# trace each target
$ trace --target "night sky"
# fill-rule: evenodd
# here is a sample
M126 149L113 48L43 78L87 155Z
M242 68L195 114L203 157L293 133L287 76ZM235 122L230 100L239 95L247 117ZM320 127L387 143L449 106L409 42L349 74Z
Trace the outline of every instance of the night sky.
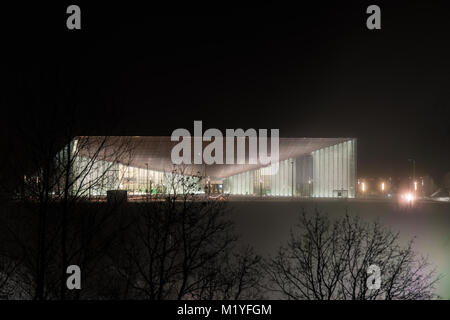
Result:
M128 2L121 4L105 3L97 7L79 2L82 13L82 31L67 31L65 9L69 3L43 7L22 6L1 10L2 61L1 65L2 109L2 141L16 142L13 129L22 118L37 110L44 117L56 107L65 110L76 108L80 114L86 114L86 133L101 134L102 130L125 135L170 135L174 129L182 127L193 131L193 120L203 120L203 128L278 128L282 137L358 137L358 176L403 176L412 170L407 158L416 158L418 174L431 174L439 181L450 168L450 20L445 2L417 1L364 2L338 1L307 6L276 8L269 5L230 7L227 3L193 7L176 5L142 7ZM378 4L382 11L382 30L369 31L366 27L366 9L369 4Z

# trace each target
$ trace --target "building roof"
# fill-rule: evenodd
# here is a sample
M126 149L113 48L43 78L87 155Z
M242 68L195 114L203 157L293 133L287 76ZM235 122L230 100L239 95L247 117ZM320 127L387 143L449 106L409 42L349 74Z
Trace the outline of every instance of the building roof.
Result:
M127 141L133 145L132 149L133 154L129 161L129 165L135 167L146 168L148 163L149 169L160 171L172 171L174 166L171 160L171 152L173 147L180 142L170 140L172 139L168 136L131 136ZM308 154L316 150L354 139L352 138L279 138L279 161ZM214 179L220 179L265 166L261 164L248 164L248 155L246 158L246 164L216 164L208 165L204 164L198 165L193 164L184 166L186 171L192 173L199 173L210 177ZM270 136L267 143L270 156ZM209 144L211 142L203 142L203 148ZM246 153L248 153L248 138L246 144ZM112 139L117 138L123 139L123 137L111 137ZM222 142L225 150L225 141ZM224 161L226 154L224 150ZM194 150L192 146L192 155ZM235 149L237 143L235 141Z

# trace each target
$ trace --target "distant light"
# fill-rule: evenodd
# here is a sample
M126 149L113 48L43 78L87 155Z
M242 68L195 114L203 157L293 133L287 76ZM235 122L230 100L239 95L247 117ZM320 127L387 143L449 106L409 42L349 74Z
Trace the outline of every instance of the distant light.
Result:
M414 195L411 193L410 192L403 194L402 197L406 202L411 203L415 200Z
M365 192L365 184L366 183L362 182L362 186L361 189L362 187L362 192Z
M417 183L415 180L414 185L414 190L417 191Z
M385 189L385 184L386 183L382 182L381 187L382 191L386 190Z

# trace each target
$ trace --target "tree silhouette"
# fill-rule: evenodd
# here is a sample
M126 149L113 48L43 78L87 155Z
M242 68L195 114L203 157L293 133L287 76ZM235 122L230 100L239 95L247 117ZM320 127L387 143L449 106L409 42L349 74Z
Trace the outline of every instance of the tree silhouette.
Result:
M253 296L261 275L258 269L261 258L248 248L239 251L236 247L237 238L233 233L233 224L227 217L228 209L226 200L212 198L207 195L198 193L199 183L202 179L201 175L188 173L182 168L177 168L166 176L167 194L151 201L133 204L133 209L128 212L134 217L130 231L124 235L120 244L110 252L110 271L105 277L118 285L112 291L105 287L106 295L114 298L162 300L167 299L237 299Z
M426 258L416 255L413 249L413 240L403 247L399 243L399 235L383 227L379 222L370 223L364 223L357 217L352 217L348 214L343 218L331 222L329 218L321 214L316 210L314 217L308 217L304 211L300 217L297 229L291 231L291 236L287 246L281 247L277 255L266 263L271 282L271 289L281 294L288 299L315 299L319 300L338 299L356 299L361 300L390 299L433 299L438 297L434 292L435 285L440 280ZM369 289L371 281L369 269L370 265L377 265L380 271L381 281L379 288Z

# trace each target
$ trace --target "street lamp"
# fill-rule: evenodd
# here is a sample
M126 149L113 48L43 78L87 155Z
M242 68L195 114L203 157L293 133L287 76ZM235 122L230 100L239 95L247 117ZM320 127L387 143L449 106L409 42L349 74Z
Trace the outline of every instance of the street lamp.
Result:
M152 179L150 176L150 189L149 187L150 197L152 194Z
M413 166L413 176L414 192L414 196L417 190L417 185L415 177L415 166L416 164L415 159L408 159L409 162L412 162Z

